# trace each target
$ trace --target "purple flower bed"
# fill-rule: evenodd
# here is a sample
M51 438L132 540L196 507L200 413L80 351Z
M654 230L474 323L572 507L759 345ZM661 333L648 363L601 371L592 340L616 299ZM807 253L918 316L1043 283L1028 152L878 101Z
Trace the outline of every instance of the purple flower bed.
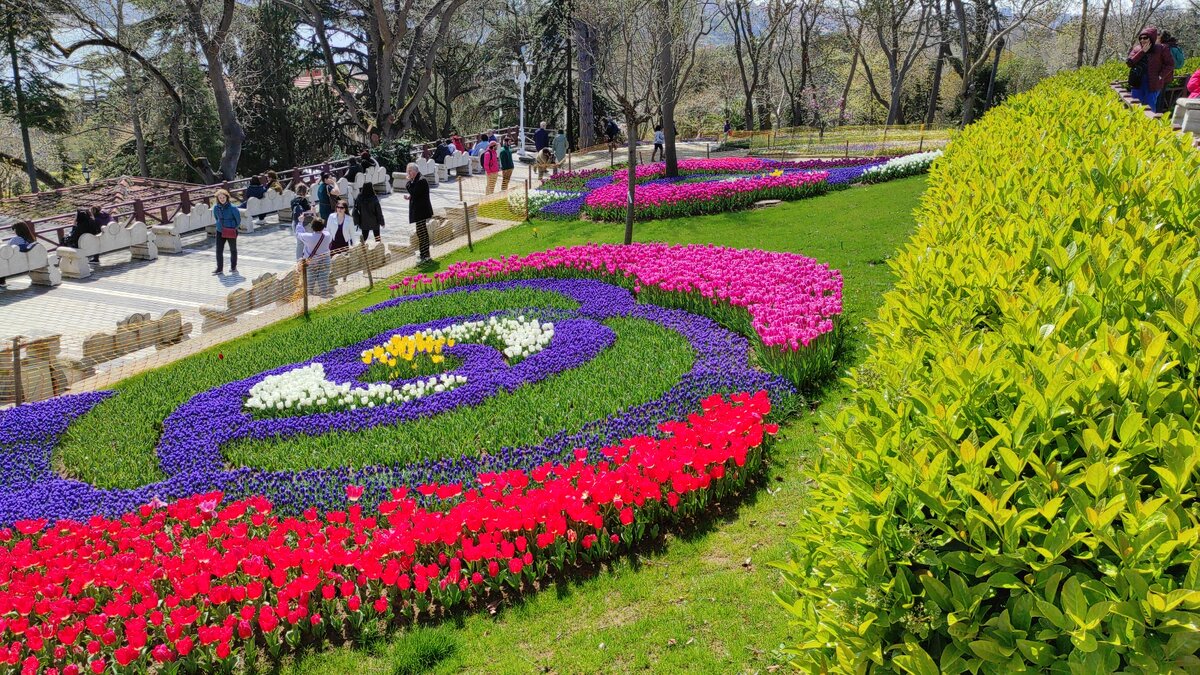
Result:
M359 357L362 350L398 333L442 326L467 319L460 317L398 328L366 341L197 394L167 418L157 452L168 479L132 490L108 490L53 475L48 466L53 447L71 420L90 409L112 392L73 395L18 407L0 417L0 448L9 460L0 471L0 526L25 518L71 518L79 520L98 514L116 516L155 499L170 500L212 490L223 490L232 497L263 494L285 511L297 512L311 506L327 509L345 506L345 484L365 485L364 504L371 505L387 497L387 488L430 483L470 483L479 472L532 468L545 462L565 459L578 447L597 448L640 434L657 434L658 424L699 411L701 399L718 392L767 390L777 410L785 410L795 391L785 379L750 367L748 340L707 319L684 311L636 303L629 291L591 279L534 279L483 284L397 298L363 310L367 313L429 295L524 287L560 293L581 303L577 312L556 311L556 332L550 347L510 367L493 349L477 345L457 345L452 352L464 360L456 372L467 374L467 385L408 403L382 405L363 410L305 415L284 419L255 420L241 407L249 389L263 377L320 361L331 379L343 382L358 378L366 368ZM404 465L272 472L249 468L227 469L219 450L222 445L243 438L284 438L298 434L316 435L432 416L456 407L477 405L492 395L581 365L613 343L614 333L598 321L614 317L642 318L678 332L697 354L692 369L662 397L589 423L576 433L560 432L531 447L494 449L486 456L445 458Z
M784 175L809 173L818 170L828 173L827 184L839 188L859 181L867 168L886 163L890 157L858 157L786 161L751 158L726 158L718 160L685 160L680 164L681 176L668 178L660 176L665 165L661 163L642 165L637 168L638 190L678 183L727 182L736 178L763 178L763 173L782 169ZM569 220L577 218L587 207L587 199L593 192L607 188L615 183L625 184L626 176L625 170L595 169L561 175L543 183L543 188L561 190L565 186L572 190L583 190L579 196L550 203L537 210L536 215L541 218ZM644 199L640 194L637 200L640 208ZM711 210L697 207L698 212ZM662 218L672 214L657 214Z

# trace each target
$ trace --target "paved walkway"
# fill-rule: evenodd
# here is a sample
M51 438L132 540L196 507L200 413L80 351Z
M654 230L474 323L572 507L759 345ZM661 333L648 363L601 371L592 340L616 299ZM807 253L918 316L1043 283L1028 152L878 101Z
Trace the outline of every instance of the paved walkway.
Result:
M248 287L252 279L266 272L284 273L295 265L295 241L289 228L279 226L272 215L266 227L239 237L239 275L213 276L215 239L196 234L186 237L182 254L162 254L154 261L133 260L126 250L103 255L90 278L79 280L66 279L57 287L32 286L28 277L13 277L0 292L0 341L20 334L32 338L62 333L64 350L70 353L73 345L90 333L115 330L116 322L136 313L149 313L156 318L168 309L178 309L194 327L193 336L197 336L203 321L198 312L200 305L224 306L226 296L237 287ZM472 176L459 183L446 181L430 191L436 211L461 206L460 198L473 203L484 197L485 177ZM407 243L413 231L407 222L408 204L401 192L382 198L386 225L381 233L385 242ZM573 169L607 166L611 160L608 151L601 151L571 158ZM510 189L523 190L523 180L533 175L532 188L539 183L526 165L518 165ZM705 156L705 143L680 143L680 156Z

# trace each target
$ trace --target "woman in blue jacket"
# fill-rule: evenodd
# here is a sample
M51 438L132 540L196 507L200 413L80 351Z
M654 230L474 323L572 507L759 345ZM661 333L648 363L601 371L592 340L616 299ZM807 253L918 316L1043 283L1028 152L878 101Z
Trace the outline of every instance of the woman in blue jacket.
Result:
M236 240L240 223L240 210L230 202L230 193L224 189L218 189L215 194L215 202L212 211L216 226L217 240L216 249L217 267L213 274L219 275L223 273L223 267L224 249L227 242L230 249L230 255L231 273L237 274L237 253Z

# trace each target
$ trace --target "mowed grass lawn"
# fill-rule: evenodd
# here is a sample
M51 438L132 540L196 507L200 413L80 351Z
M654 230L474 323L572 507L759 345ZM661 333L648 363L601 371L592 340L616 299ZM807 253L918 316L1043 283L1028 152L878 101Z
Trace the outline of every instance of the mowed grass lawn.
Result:
M441 624L406 630L358 649L342 648L307 655L291 665L291 672L328 675L421 672L581 672L652 670L658 672L767 672L787 663L779 647L797 640L773 594L780 586L779 576L768 563L787 557L787 536L805 504L802 468L805 457L820 450L822 416L837 414L846 394L838 383L829 383L810 409L785 423L772 450L773 465L761 488L740 503L728 505L700 529L668 536L662 547L620 560L598 574L555 583L515 605L467 612ZM853 366L863 355L862 320L876 309L892 278L885 261L910 234L925 178L911 178L754 211L636 224L635 240L698 243L801 252L843 271L848 348L842 367ZM474 250L443 259L442 264L590 242L620 242L623 225L574 222L533 222L485 239Z

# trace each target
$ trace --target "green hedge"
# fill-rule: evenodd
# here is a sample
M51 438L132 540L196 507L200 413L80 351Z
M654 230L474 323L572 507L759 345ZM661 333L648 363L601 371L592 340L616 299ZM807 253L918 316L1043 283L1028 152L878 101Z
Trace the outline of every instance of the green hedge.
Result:
M781 565L791 588L779 597L801 629L795 663L805 669L844 672L1194 672L1200 668L1200 531L1196 487L1200 442L1200 246L1200 156L1167 127L1123 108L1106 84L1125 72L1119 65L1056 76L994 110L958 135L934 168L918 214L919 230L891 263L898 280L869 328L874 337L871 355L848 376L855 394L834 422L826 453L814 458L811 502L794 538L794 557Z

